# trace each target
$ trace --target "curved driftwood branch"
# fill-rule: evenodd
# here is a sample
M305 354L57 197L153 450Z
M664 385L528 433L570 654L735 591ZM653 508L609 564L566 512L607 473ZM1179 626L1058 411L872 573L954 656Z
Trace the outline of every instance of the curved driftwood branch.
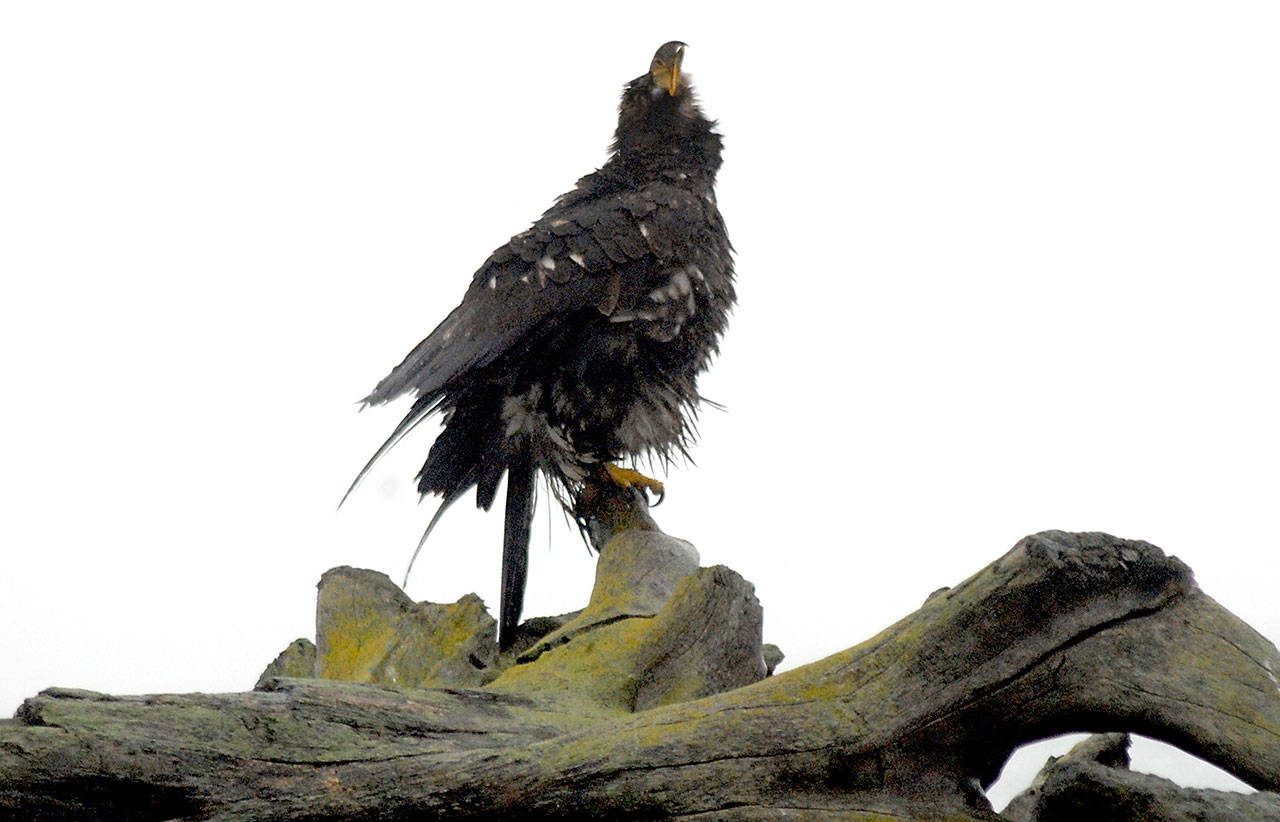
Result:
M867 642L805 667L764 679L758 608L749 584L727 568L698 569L690 546L651 530L619 534L603 549L593 605L523 652L523 660L479 660L487 685L414 690L312 679L268 679L262 691L245 694L121 697L53 689L29 700L0 731L0 816L19 818L60 813L150 819L394 819L398 818L997 819L982 795L1012 750L1023 742L1071 730L1131 730L1171 742L1220 766L1260 789L1280 790L1280 652L1198 589L1187 567L1148 544L1097 534L1047 532L1026 538L1000 559ZM386 639L381 618L369 622ZM436 660L431 670L457 670Z
M1053 820L1107 820L1114 822L1142 822L1147 819L1165 822L1280 822L1280 794L1269 792L1248 794L1215 790L1183 788L1168 780L1128 770L1129 734L1111 733L1089 736L1064 756L1051 758L1029 789L1015 798L1001 813L1012 822L1049 822Z

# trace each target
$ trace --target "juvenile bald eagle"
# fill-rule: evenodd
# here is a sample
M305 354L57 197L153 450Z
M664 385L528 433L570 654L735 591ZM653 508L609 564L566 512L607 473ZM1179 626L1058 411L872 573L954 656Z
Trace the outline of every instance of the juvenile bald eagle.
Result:
M587 481L637 484L660 493L662 484L613 463L649 453L663 460L685 452L692 439L691 418L700 399L695 380L717 349L734 297L731 248L713 191L723 142L700 110L682 65L685 44L671 41L657 51L647 72L624 86L610 157L600 169L582 178L529 228L496 250L475 274L461 302L363 401L379 405L411 392L417 396L409 412L356 479L413 427L437 411L444 423L417 478L419 492L444 497L427 533L447 507L475 486L477 506L489 510L505 471L507 482L499 642L506 648L519 619L525 586L527 553L537 473L545 474L557 499L569 509Z

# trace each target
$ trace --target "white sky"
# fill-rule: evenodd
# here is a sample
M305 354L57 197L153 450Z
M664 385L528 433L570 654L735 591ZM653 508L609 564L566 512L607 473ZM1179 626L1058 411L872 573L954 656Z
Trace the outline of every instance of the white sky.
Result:
M313 635L314 584L325 568L346 563L400 575L433 505L417 505L411 482L435 430L426 425L381 464L340 513L334 505L405 406L355 413L358 399L456 304L477 265L605 157L621 84L646 70L654 48L672 38L691 44L685 63L727 142L718 196L738 252L739 310L703 391L729 410L704 414L696 465L672 472L659 523L757 584L767 634L796 666L858 643L1040 529L1100 530L1153 542L1190 563L1205 590L1274 641L1280 634L1276 516L1280 488L1277 284L1280 262L1280 7L1272 3L898 3L742 5L526 4L440 11L421 3L45 3L0 7L0 342L4 355L0 545L0 715L50 684L128 693L243 690L291 639ZM501 517L458 504L425 548L408 591L416 599L497 598ZM584 605L595 565L574 532L542 507L535 525L526 615L562 612Z

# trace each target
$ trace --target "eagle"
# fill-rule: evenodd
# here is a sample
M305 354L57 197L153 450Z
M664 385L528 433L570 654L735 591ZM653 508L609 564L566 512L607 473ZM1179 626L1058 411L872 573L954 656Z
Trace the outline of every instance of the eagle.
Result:
M353 489L378 459L424 419L439 413L443 425L416 479L419 493L443 498L418 547L448 507L474 487L477 506L489 511L506 474L499 647L511 645L523 603L537 477L542 474L556 500L572 514L575 501L589 483L612 483L662 494L662 483L618 463L648 455L663 463L688 453L700 397L696 379L716 353L735 299L732 250L713 190L721 160L722 138L702 112L682 65L686 44L674 40L659 47L646 73L624 85L617 126L606 163L582 178L531 226L494 251L473 276L460 304L363 399L365 406L387 403L409 393L416 397L408 413L356 477Z

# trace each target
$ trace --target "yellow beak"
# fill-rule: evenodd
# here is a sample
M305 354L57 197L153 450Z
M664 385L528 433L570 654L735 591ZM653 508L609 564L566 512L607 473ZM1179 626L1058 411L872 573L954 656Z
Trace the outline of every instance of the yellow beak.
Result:
M655 92L659 89L666 90L671 97L677 96L682 83L681 68L686 44L677 41L673 41L663 45L654 56L650 66L650 74Z

